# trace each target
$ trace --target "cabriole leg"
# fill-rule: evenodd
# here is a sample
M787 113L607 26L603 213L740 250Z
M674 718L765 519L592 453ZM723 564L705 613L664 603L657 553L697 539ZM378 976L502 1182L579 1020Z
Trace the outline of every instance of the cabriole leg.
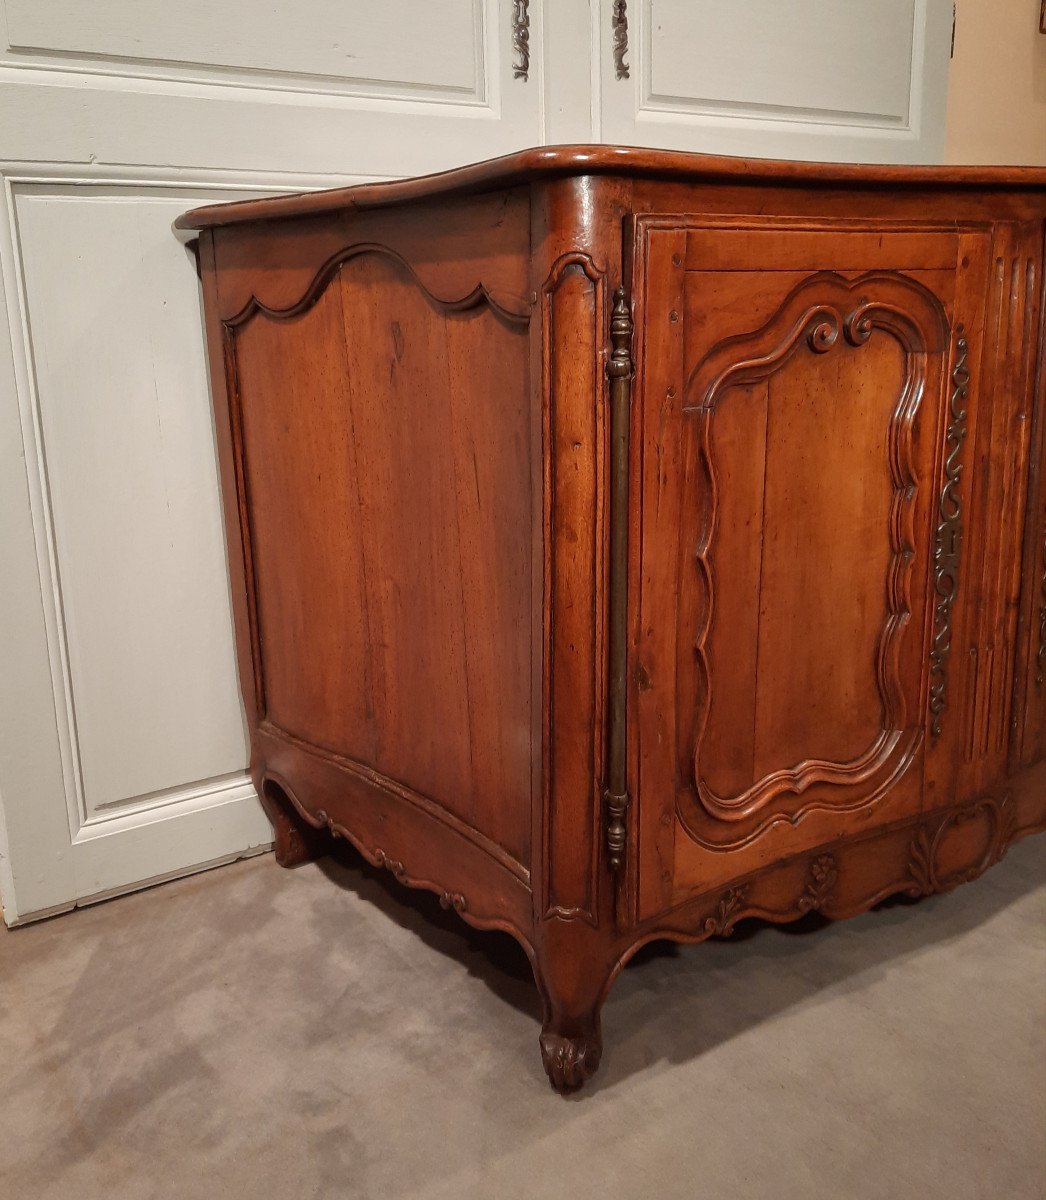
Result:
M549 939L539 956L537 981L544 1005L544 1019L539 1041L543 1065L554 1089L565 1092L579 1088L599 1067L602 1053L602 1039L600 1014L612 968L605 962L597 938L567 936Z
M317 829L303 819L282 788L270 780L266 780L259 790L261 802L275 833L275 857L278 865L289 868L314 860L329 852L332 838L326 829Z

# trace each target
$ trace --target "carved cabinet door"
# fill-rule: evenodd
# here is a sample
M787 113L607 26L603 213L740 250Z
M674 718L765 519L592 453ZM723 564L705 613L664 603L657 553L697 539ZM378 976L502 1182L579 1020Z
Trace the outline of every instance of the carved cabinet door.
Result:
M791 221L653 218L636 220L637 398L634 417L639 523L633 542L633 789L638 799L637 917L683 902L690 893L846 833L909 816L919 808L927 746L940 736L947 707L952 608L961 554L962 462L978 306L973 299L986 260L982 235L915 224Z

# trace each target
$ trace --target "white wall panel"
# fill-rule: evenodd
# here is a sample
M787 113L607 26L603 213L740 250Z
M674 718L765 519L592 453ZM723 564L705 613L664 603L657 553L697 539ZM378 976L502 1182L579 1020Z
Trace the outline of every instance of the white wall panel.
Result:
M512 0L273 0L266 4L98 0L0 0L0 282L7 327L0 341L0 680L0 886L6 922L15 923L255 851L272 837L245 773L247 753L237 686L197 281L192 259L169 227L176 214L196 204L431 171L540 143L552 91L544 74L542 0L530 2L530 79L515 78ZM569 125L569 90L550 102Z
M183 77L214 78L231 83L238 72L262 75L269 86L320 87L326 91L339 81L360 92L402 91L412 95L461 100L484 98L484 20L497 19L498 5L487 0L442 0L438 3L419 3L415 0L338 0L271 0L262 7L252 0L182 0L176 5L164 0L94 0L88 5L79 0L6 0L7 36L13 60L64 61L78 65L105 64L114 72L144 74L143 68L167 66Z
M170 221L193 202L192 194L147 195L137 188L107 192L71 189L16 191L16 212L61 608L59 623L68 656L68 679L85 819L140 797L244 770L246 750L236 684L213 437L194 275L184 248L169 235Z
M756 157L903 163L940 161L943 149L952 5L950 0L830 0L632 0L616 32L627 39L626 78L615 56L614 0L595 0L598 29L600 135L608 141Z
M901 126L908 124L916 0L876 0L873 14L867 5L847 0L791 0L787 5L775 0L645 0L646 18L642 22L645 89L644 104L710 112L743 110L756 115Z

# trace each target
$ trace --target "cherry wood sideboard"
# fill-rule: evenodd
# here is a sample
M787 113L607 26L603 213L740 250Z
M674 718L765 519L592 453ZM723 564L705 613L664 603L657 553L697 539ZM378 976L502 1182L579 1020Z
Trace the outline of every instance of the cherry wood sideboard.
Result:
M747 916L785 922L815 910L834 918L861 913L893 893L943 892L996 864L1016 838L1046 827L1046 428L1043 273L1046 170L996 168L889 168L766 162L594 146L539 149L429 178L197 209L177 222L198 236L242 687L252 738L252 776L275 830L277 862L289 866L322 854L336 834L406 884L430 889L473 926L509 931L527 951L546 1010L539 1048L554 1086L577 1087L600 1063L600 1006L615 975L644 942L726 935Z

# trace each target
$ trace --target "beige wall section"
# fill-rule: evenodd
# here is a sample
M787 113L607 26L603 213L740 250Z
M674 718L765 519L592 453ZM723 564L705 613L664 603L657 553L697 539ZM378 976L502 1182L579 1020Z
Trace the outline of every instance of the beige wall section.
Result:
M957 0L955 51L951 66L947 115L945 161L953 163L993 163L1046 165L1046 34L1039 32L1040 0Z

